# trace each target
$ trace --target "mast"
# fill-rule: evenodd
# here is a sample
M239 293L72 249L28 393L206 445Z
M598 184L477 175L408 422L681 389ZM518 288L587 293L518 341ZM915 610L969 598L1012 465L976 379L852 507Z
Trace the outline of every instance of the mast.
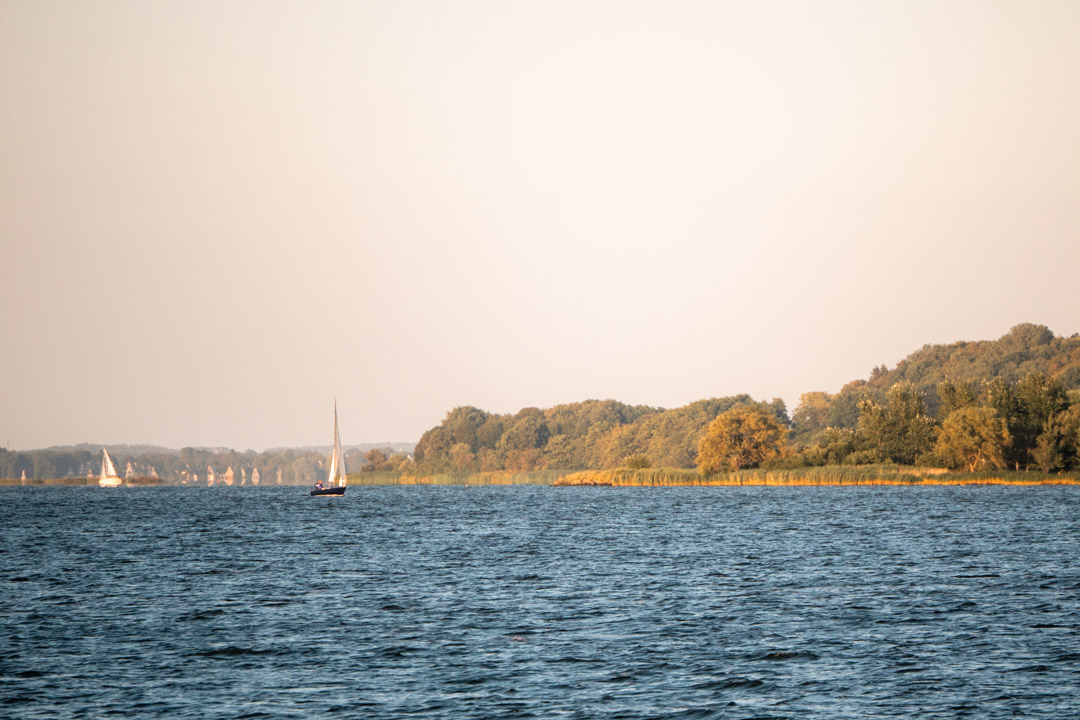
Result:
M333 448L330 461L329 476L328 480L331 486L344 486L347 482L347 473L344 455L341 448L339 433L337 412L335 399L334 408L334 429Z

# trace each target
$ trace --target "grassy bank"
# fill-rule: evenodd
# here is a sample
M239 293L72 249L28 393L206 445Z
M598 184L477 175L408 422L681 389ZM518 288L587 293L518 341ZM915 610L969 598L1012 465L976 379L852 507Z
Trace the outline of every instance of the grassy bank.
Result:
M842 486L867 485L1080 485L1080 473L1045 474L1034 472L951 473L935 468L922 468L891 466L832 466L805 468L790 470L766 470L756 469L705 476L693 470L659 468L640 470L621 469L572 473L553 483L559 485L652 486Z
M357 473L348 475L349 485L553 485L559 479L567 475L568 471L543 470L523 472L509 471L500 471L480 473L446 473L418 476L393 473Z
M803 468L791 470L768 470L754 469L705 477L696 470L675 468L619 469L592 471L534 471L526 472L450 473L420 476L402 475L391 473L358 473L348 477L351 485L520 485L587 486L812 486L913 485L1080 485L1080 473L1048 474L1032 472L952 473L940 468L905 467L890 465L872 466L836 466Z

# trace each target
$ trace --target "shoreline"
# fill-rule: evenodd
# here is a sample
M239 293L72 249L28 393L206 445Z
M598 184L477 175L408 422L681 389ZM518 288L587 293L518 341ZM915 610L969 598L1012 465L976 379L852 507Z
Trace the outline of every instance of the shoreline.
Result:
M635 470L625 469L570 471L541 470L535 471L499 471L476 473L442 473L426 475L405 475L394 473L353 473L348 478L349 484L359 486L390 485L431 485L464 486L523 485L563 487L741 487L765 486L776 487L905 486L969 486L978 485L1027 486L1080 485L1080 473L1047 474L1035 471L1004 471L981 473L958 473L936 468L916 468L893 466L830 466L789 470L764 470L756 469L706 476L695 470L672 468ZM49 486L98 487L97 481L83 478L39 479L0 479L0 487L44 487ZM124 487L209 487L204 485L176 485L159 480L142 479L124 483ZM262 484L258 485L235 485L226 487L307 487L307 484L293 485Z

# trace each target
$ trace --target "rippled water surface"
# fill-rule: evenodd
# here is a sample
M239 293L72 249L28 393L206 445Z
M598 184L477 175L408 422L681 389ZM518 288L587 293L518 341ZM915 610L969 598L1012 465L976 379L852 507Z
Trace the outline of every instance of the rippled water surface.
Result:
M726 488L352 487L345 498L308 498L297 488L46 488L0 489L0 716L25 718L66 716L232 718L338 716L647 718L1080 717L1080 489L1064 487L856 488Z

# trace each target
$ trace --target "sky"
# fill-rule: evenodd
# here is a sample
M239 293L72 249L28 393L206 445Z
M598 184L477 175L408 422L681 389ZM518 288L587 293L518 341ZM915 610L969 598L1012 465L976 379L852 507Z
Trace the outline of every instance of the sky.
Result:
M995 339L1020 322L1042 323L1064 337L1080 331L1080 3L1043 1L589 2L492 0L361 2L0 0L0 443L13 450L86 442L256 448L329 443L336 398L344 443L415 441L459 404L502 413L594 398L665 407L741 393L785 400L792 412L804 391L833 391L930 343Z

